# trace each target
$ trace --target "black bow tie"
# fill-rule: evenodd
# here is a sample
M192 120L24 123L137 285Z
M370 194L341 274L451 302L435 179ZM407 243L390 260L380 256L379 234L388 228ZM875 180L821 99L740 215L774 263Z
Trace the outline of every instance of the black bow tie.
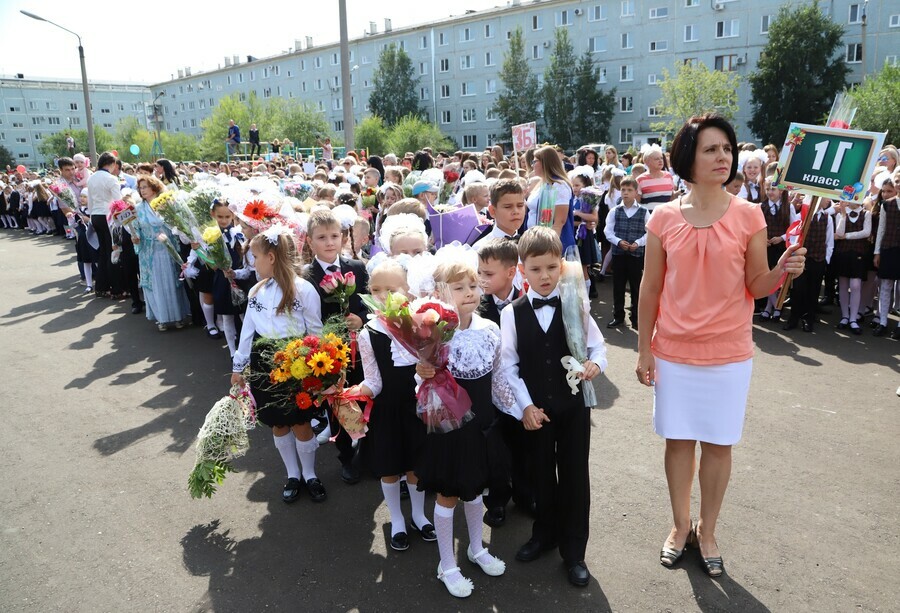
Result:
M550 306L558 308L561 304L559 296L555 296L547 299L536 298L532 299L532 307L536 310L545 306Z
M327 271L332 273L338 271L338 266L337 266L333 264L326 268Z

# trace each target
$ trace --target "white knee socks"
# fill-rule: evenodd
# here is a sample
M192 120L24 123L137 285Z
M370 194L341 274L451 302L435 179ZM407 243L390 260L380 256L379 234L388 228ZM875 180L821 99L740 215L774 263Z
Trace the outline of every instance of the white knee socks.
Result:
M416 484L408 483L408 487L411 509L412 518L416 525L420 528L429 523L430 523L424 513L425 495L425 491L418 491ZM398 483L398 498L399 496L399 481Z
M85 280L86 285L89 289L93 287L93 272L91 263L85 263L83 269Z
M319 445L315 437L307 441L301 441L295 438L297 453L300 459L302 473L304 481L317 478L315 470L316 449Z
M406 525L401 506L400 489L399 481L392 483L387 483L382 480L381 485L385 501L391 517L391 533L392 537L401 532L406 532Z
M237 337L234 315L221 315L219 317L220 327L224 335L231 357L233 357L236 349L236 335Z
M289 433L280 437L273 434L274 443L281 456L286 468L288 478L295 478L299 479L300 475L300 471L298 463L297 452L294 443L295 437L290 431Z
M839 298L842 314L842 318L847 319L851 322L857 321L861 296L861 279L853 279L845 277L839 277Z
M883 326L887 326L891 304L891 300L893 292L894 280L884 279L880 281L879 304L879 323Z
M484 508L482 496L477 496L474 500L465 502L464 507L468 530L471 550L473 555L477 554L484 548L482 539L483 533L483 519Z
M439 551L441 568L445 571L457 566L453 546L453 522L454 508L446 508L435 502L434 517L434 523L437 539ZM457 580L458 571L446 575L451 583Z
M207 326L207 328L212 328L216 327L215 322L215 314L214 305L205 303L202 299L203 295L201 292L201 306Z

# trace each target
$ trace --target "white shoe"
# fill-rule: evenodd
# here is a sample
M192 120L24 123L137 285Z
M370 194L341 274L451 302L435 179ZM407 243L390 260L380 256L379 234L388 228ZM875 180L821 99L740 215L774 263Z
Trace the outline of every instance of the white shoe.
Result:
M158 323L157 325L158 331L163 332L167 331L168 330L168 326L164 323Z
M86 285L84 290L84 294L90 294L94 291L93 290L92 286L88 285Z
M455 597L460 598L465 598L471 595L474 587L471 581L460 574L460 578L451 584L445 575L461 572L457 566L444 572L439 561L437 571L437 578L442 581L450 594Z
M506 568L505 562L494 556L491 562L483 562L481 558L489 553L487 548L481 549L483 550L476 555L472 555L471 544L467 549L467 556L470 562L477 564L482 569L485 574L495 577L503 575Z
M320 445L324 445L328 443L332 435L330 425L325 427L325 429L317 435L317 440Z

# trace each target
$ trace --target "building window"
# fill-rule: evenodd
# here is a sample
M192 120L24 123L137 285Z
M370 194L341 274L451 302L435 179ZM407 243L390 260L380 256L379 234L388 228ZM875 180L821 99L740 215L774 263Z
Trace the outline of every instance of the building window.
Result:
M463 70L470 69L474 67L473 57L470 55L460 56L460 69Z
M541 45L532 45L532 51L531 56L533 60L537 60L542 59L542 49Z
M849 63L859 63L862 61L863 53L863 48L861 43L851 43L846 45L846 61Z
M889 19L889 27L891 28L895 28L900 27L900 14L894 14L896 15L891 15Z
M307 85L306 81L302 81L300 85L301 87L301 92L304 92L304 94L307 90Z
M77 111L78 109L78 104L76 103L70 103L69 105L69 109L73 111Z
M245 102L247 97L245 92L240 92L239 95L239 101L241 102Z
M633 97L629 96L622 96L619 100L620 104L619 105L621 113L633 112Z
M606 10L606 5L594 5L589 10L589 21L602 21L607 19Z
M472 123L476 121L476 109L462 109L462 123Z
M440 32L442 33L439 33L439 45L442 46L448 45L447 44L446 36L444 32Z
M78 117L74 117L70 119L70 124L74 126L76 125L80 125L82 119Z
M424 87L420 88L420 99L421 101L425 101L429 99L429 90L427 87Z
M449 98L450 96L450 86L445 84L446 85L441 85L440 94L440 98L445 99Z
M658 19L667 18L669 15L669 11L668 7L657 7L655 8L651 8L649 15L650 19Z
M255 81L255 71L251 70L250 73L250 81Z
M468 96L475 95L475 91L473 85L467 82L463 82L461 85L461 96Z
M263 79L265 79L269 78L269 72L270 72L268 67L264 67L263 72Z
M685 25L684 28L684 42L697 42L698 40L697 27L694 25Z
M761 15L761 19L760 34L768 34L771 21L771 15Z
M571 14L569 10L563 10L558 12L556 22L557 27L573 25L572 24Z
M314 87L315 90L317 90L321 91L323 88L323 83L322 79L316 79Z
M486 88L485 93L488 94L496 93L496 79L487 79L486 82Z
M335 52L336 53L332 53L331 58L331 65L338 65L339 61L339 54Z
M324 112L324 102L321 100L319 100L318 103L318 109L320 112Z
M337 90L340 86L340 80L339 76L335 75L332 79L332 87Z
M200 99L199 102L199 107L201 110L205 109L206 105L206 103L205 99Z
M533 15L532 18L532 30L535 31L540 30L542 29L541 20L541 16L539 15Z
M635 4L634 0L623 0L621 3L621 17L631 17L635 15Z
M690 58L686 58L682 61L684 65L692 66L696 66L698 63L698 58L694 57Z
M739 34L739 19L733 19L726 21L719 21L716 25L716 38L724 38L737 37Z
M633 65L622 65L620 68L620 75L619 82L628 82L633 81Z
M107 108L101 108L101 114L109 114L111 113L111 109Z
M849 11L848 24L862 24L862 19L863 13L862 8L860 4L849 4Z
M441 118L440 120L442 124L449 124L451 121L451 111L449 110L444 110L442 111L441 112Z
M24 126L24 124L20 122L13 122L12 125L13 128L23 128Z
M607 68L605 67L600 67L599 70L599 83L603 84L608 82L607 81Z
M338 120L334 122L334 130L337 132L342 132L344 124L343 120Z
M494 66L495 64L493 54L494 53L489 51L485 53L485 66Z
M497 120L497 116L496 112L492 109L488 109L486 112L485 121L495 121Z
M494 29L492 24L485 24L484 29L484 38L488 39L494 37Z
M306 60L301 58L300 63L300 71L306 71ZM367 58L363 58L363 63L366 63L365 60Z
M428 73L428 64L425 62L420 62L419 67L419 75L427 75Z
M342 104L342 98L334 98L333 101L333 110L338 111L343 109Z
M406 49L405 41L404 40L400 40L402 41L399 41L398 46L399 49L405 51Z
M472 31L470 27L465 27L460 30L459 41L462 42L468 42L473 40Z
M658 75L652 73L648 75L648 85L657 85L659 80Z
M690 8L699 6L699 0L685 0L685 6L686 8Z
M9 109L10 112L15 113L20 113L21 111L21 107L15 106L10 106Z
M266 99L271 97L271 88L264 88L263 91L263 98Z
M725 71L733 71L737 61L737 55L732 54L730 55L725 55L715 56L714 65L714 70Z
M448 58L444 58L440 60L439 69L440 72L444 73L449 71L449 60Z
M655 52L666 51L668 48L667 40L662 40L658 41L651 41L649 44L649 52Z
M231 85L232 83L232 77L231 75L227 75L226 79L227 85Z
M630 33L621 33L621 49L632 49L633 47L632 39Z
M31 118L32 120L33 125L40 125L40 124L44 123L45 119L44 117L35 116Z
M620 144L629 143L629 145L632 141L633 128L620 128L619 136L619 140Z
M463 135L463 148L477 148L477 135Z
M595 36L590 38L589 39L589 52L594 53L607 52L607 42L605 36Z
M650 117L657 117L659 116L658 111L656 106L650 106L648 109L647 116Z
M27 138L23 137L16 137L16 143L22 144L27 143Z
M196 119L192 119L194 118L190 119L190 126L191 128L195 128L196 126Z
M885 57L885 65L890 66L898 66L898 55L889 55ZM2 137L0 137L0 140L2 140Z

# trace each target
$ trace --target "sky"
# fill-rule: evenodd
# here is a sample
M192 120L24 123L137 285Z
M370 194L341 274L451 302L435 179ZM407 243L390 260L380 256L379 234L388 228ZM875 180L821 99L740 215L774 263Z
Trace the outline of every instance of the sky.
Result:
M179 69L189 65L194 73L214 69L228 56L239 55L244 62L247 56L264 57L292 49L295 40L313 36L315 46L339 41L338 1L334 0L240 3L245 6L258 6L255 12L231 9L229 2L203 2L160 0L150 3L120 3L91 0L0 0L0 74L10 76L21 73L27 78L52 78L81 79L76 37L46 23L30 19L19 12L25 10L50 20L81 35L85 53L88 78L92 81L155 83L167 80ZM505 6L507 0L464 0L460 2L411 2L407 0L347 0L348 34L351 39L362 36L370 21L377 22L379 33L384 31L384 18L390 18L394 28L425 23L474 10Z

